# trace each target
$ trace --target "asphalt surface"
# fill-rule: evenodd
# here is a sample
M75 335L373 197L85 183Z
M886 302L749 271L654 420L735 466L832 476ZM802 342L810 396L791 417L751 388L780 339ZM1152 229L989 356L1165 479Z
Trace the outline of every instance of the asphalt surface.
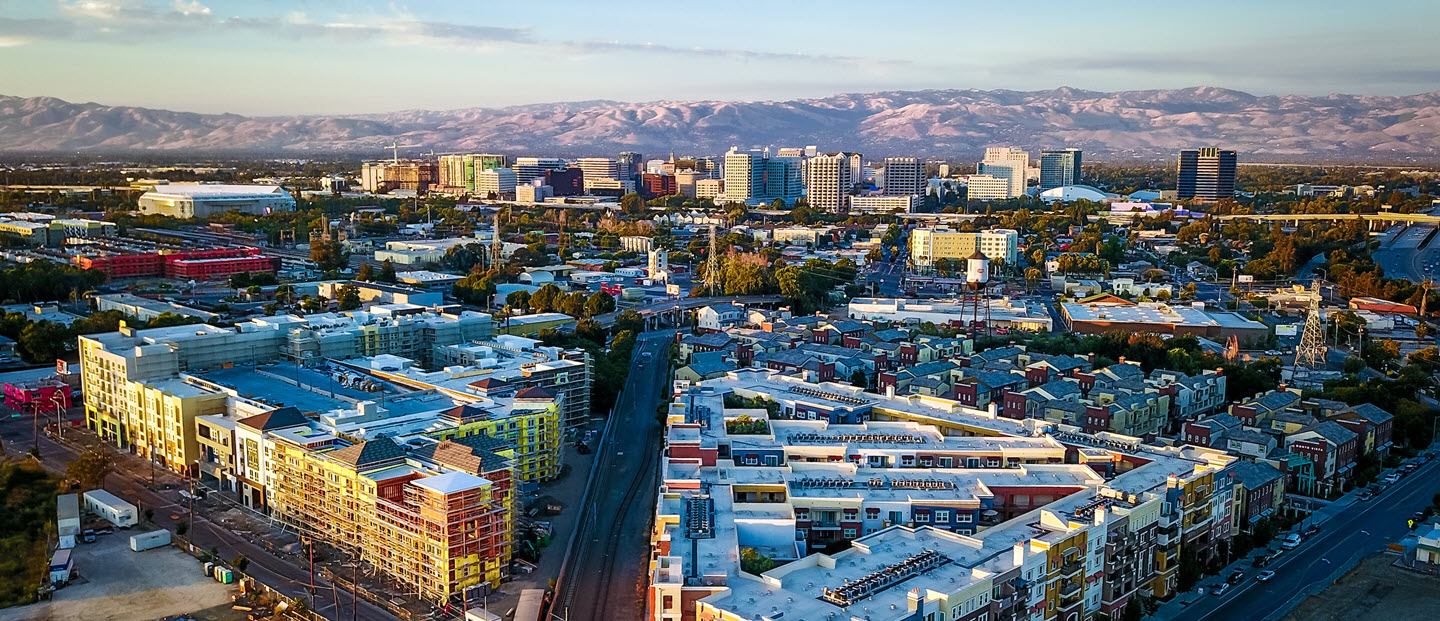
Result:
M308 567L303 568L276 556L249 539L196 515L189 533L191 543L203 549L217 548L222 559L233 559L242 554L250 561L245 572L256 580L292 597L308 597L310 582ZM142 515L146 509L154 509L153 523L174 532L177 523L187 521L188 507L176 501L177 492L149 489L151 471L142 458L127 454L116 454L116 471L105 482L105 489L137 505ZM328 619L360 619L378 621L392 621L395 616L362 598L358 598L358 610L352 608L350 593L320 578L317 573L313 609ZM5 453L18 457L36 446L30 416L14 417L8 408L0 408L0 436L3 440ZM63 476L66 464L75 459L79 452L70 445L54 441L41 432L38 441L42 465L47 469ZM156 486L170 485L173 489L185 489L186 485L179 476L156 468ZM77 408L67 413L67 420L73 421L83 417L83 412Z
M561 577L553 613L572 621L606 621L614 619L641 619L645 613L643 601L651 524L653 520L657 483L661 427L655 416L662 397L669 392L669 359L673 330L644 333L638 341L627 378L601 445L596 449L599 459L564 573Z
M903 280L905 275L903 263L875 262L867 265L861 275L862 281L868 291L874 291L877 297L900 297Z
M1386 548L1390 543L1399 541L1409 530L1407 521L1412 515L1430 504L1433 495L1440 491L1440 459L1433 459L1369 502L1357 502L1324 524L1321 532L1304 541L1299 548L1285 553L1265 568L1276 572L1275 578L1265 583L1256 582L1253 577L1262 570L1246 566L1246 580L1223 596L1207 595L1174 617L1174 621L1260 621L1277 617L1287 611L1297 596L1308 587L1323 587L1340 565ZM1207 588L1223 580L1223 576L1207 578L1201 584Z

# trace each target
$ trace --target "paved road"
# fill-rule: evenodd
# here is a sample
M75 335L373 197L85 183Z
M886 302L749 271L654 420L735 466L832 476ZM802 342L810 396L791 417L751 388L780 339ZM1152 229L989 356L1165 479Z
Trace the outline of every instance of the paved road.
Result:
M293 597L305 597L309 591L310 577L308 570L277 557L251 541L197 515L190 533L192 543L204 549L217 548L222 559L231 560L243 553L250 561L246 572L257 580ZM174 531L176 523L186 520L187 508L177 502L175 491L153 491L147 487L152 473L146 461L133 455L119 454L116 471L106 480L105 489L135 504L143 511L154 508L154 521L158 526ZM30 416L14 418L9 408L0 408L0 432L6 452L17 456L29 450L35 443ZM315 610L330 619L348 619L352 618L351 594L317 577L316 582ZM63 475L67 463L75 459L77 451L69 445L51 440L42 433L38 441L43 467ZM397 618L362 598L358 602L358 620L389 621ZM186 486L177 475L156 468L156 483L182 489ZM77 408L66 415L69 421L83 415Z
M662 397L669 392L669 353L674 331L646 332L638 342L627 380L620 396L602 446L596 448L599 460L590 497L584 507L570 560L561 582L554 612L572 621L607 621L613 619L639 619L644 617L643 593L651 523L654 509L661 428L655 414Z
M1264 583L1255 582L1252 577L1261 570L1246 568L1247 580L1224 596L1218 597L1207 595L1174 617L1174 621L1261 621L1274 616L1305 588L1322 583L1341 565L1352 559L1383 550L1389 543L1398 541L1409 530L1406 522L1413 514L1431 503L1432 496L1440 491L1440 459L1432 460L1368 503L1357 503L1323 525L1321 533L1307 540L1297 549L1286 553L1269 567L1278 573L1272 581ZM1216 576L1201 583L1208 587L1222 579Z
M901 289L905 275L903 263L878 262L867 265L862 275L862 281L869 293L873 288L877 297L899 297L903 294Z

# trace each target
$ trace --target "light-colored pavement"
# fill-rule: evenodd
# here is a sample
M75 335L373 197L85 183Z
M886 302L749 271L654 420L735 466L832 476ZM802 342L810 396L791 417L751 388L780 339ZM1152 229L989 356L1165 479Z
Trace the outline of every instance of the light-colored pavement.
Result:
M52 600L21 607L0 610L0 621L27 620L143 621L199 612L206 609L229 604L239 591L236 585L220 584L203 574L203 564L172 545L137 553L129 549L129 536L145 530L132 529L99 536L95 543L77 545L73 552L75 570L81 578L72 580L70 585L54 592Z

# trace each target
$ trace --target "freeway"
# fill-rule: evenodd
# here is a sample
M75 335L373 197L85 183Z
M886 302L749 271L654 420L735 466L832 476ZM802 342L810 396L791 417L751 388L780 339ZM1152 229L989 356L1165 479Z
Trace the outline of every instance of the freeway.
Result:
M1311 587L1323 587L1340 566L1371 553L1383 550L1389 543L1399 541L1409 529L1406 522L1412 515L1430 504L1433 495L1440 491L1440 481L1435 478L1440 469L1440 459L1433 459L1368 503L1357 503L1323 524L1321 532L1307 540L1297 549L1285 553L1267 568L1276 571L1275 579L1264 583L1256 582L1252 577L1261 570L1246 567L1247 580L1225 595L1218 597L1206 595L1173 617L1172 621L1263 621L1277 618L1298 602L1298 596ZM1219 581L1223 576L1202 582L1206 587Z
M673 330L644 333L638 341L630 367L630 374L605 429L577 529L571 542L558 584L553 613L573 621L601 621L613 619L638 619L644 617L643 590L657 483L661 427L655 413L662 397L669 392L669 359Z

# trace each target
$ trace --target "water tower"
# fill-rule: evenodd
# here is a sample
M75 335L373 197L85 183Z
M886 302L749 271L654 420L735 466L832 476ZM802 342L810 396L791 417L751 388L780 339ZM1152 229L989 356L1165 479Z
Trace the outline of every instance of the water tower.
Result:
M978 248L966 261L966 284L969 292L966 296L966 300L962 300L962 318L967 301L973 305L972 320L969 326L972 338L975 332L975 324L981 321L981 311L983 306L985 315L983 325L988 335L989 329L989 305L985 295L985 289L988 285L990 275L989 270L990 261Z

